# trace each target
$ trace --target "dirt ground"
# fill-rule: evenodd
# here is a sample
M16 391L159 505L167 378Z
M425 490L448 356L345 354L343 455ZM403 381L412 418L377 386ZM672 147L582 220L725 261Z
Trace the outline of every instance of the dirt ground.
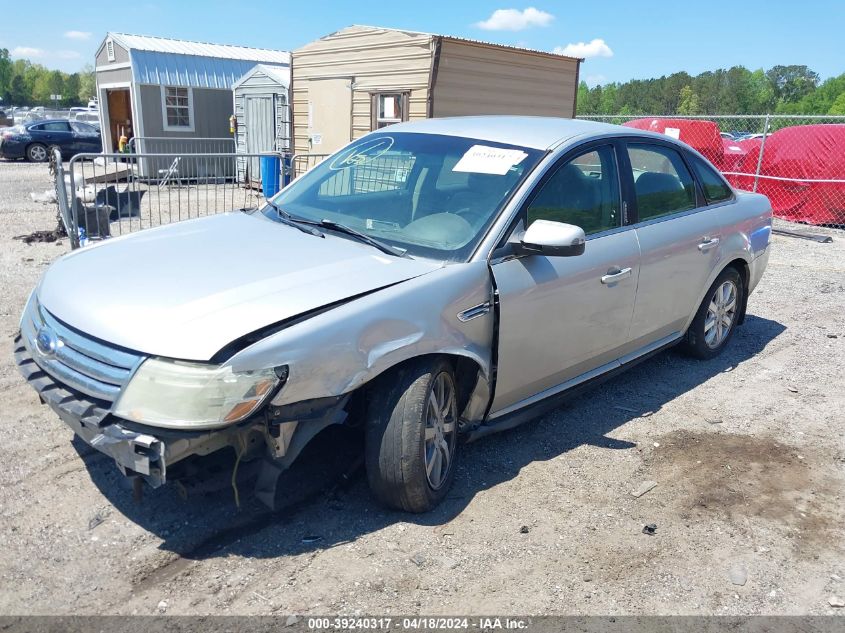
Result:
M273 516L251 501L237 511L229 491L182 500L171 487L146 492L139 502L110 459L81 444L20 378L12 361L12 341L26 297L48 264L69 250L68 242L27 245L11 237L54 227L55 207L32 203L28 194L50 188L47 166L0 161L0 614L534 614L840 614L829 602L832 596L845 597L845 382L845 231L812 230L835 236L831 244L775 236L768 272L750 301L748 318L720 359L702 363L668 351L524 427L463 447L454 490L438 510L422 517L387 511L373 503L359 469L344 484L321 493L337 476L324 466L344 461L316 454L289 473L282 485L288 507ZM637 499L629 493L649 479L658 485ZM325 449L343 452L344 442L335 438ZM643 534L645 524L657 524L655 535Z

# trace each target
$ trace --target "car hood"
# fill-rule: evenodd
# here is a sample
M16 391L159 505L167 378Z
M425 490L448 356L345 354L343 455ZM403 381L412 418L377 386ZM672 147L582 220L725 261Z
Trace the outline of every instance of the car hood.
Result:
M307 312L425 274L441 266L435 262L385 255L368 245L327 233L323 239L272 221L259 214L248 215L238 212L187 221L109 240L65 256L50 267L39 285L38 298L42 306L66 324L104 341L147 354L189 360L209 360L227 344L244 335Z

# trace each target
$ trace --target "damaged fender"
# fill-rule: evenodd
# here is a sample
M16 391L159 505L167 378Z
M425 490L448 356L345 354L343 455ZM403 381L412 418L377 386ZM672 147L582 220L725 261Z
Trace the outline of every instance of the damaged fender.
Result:
M489 396L494 323L492 285L487 262L479 261L444 266L430 273L379 290L287 327L235 354L228 362L235 371L287 365L289 369L288 381L272 401L271 406L282 406L302 401L350 393L390 368L409 359L429 354L444 354L471 359L479 369L474 389L476 397L469 397L471 411L464 410L471 422L484 414Z

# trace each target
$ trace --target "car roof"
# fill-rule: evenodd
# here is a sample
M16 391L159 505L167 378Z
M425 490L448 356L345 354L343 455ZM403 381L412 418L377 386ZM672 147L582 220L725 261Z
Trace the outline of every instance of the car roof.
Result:
M550 117L488 115L484 116L453 117L428 119L391 125L388 131L458 136L544 150L553 148L574 137L611 134L620 134L653 137L653 134L632 128L594 121Z
M30 121L23 124L26 126L30 126L40 124L57 122L70 123L69 119L59 118L52 118L50 119L41 119Z

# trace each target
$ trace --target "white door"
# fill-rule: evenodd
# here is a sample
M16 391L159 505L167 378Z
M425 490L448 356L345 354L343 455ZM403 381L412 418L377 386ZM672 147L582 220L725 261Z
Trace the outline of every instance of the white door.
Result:
M252 96L246 95L245 100L246 149L248 154L271 152L274 150L275 120L273 97L269 95L265 96ZM260 158L252 158L249 162L249 176L252 181L260 181Z
M582 226L587 234L585 253L571 257L523 256L494 263L492 269L499 295L500 317L497 382L491 417L501 415L536 395L617 359L627 341L639 269L639 248L635 231L622 225L620 185L614 144L592 146L563 161L538 187L524 211L523 221L526 228L538 218Z

